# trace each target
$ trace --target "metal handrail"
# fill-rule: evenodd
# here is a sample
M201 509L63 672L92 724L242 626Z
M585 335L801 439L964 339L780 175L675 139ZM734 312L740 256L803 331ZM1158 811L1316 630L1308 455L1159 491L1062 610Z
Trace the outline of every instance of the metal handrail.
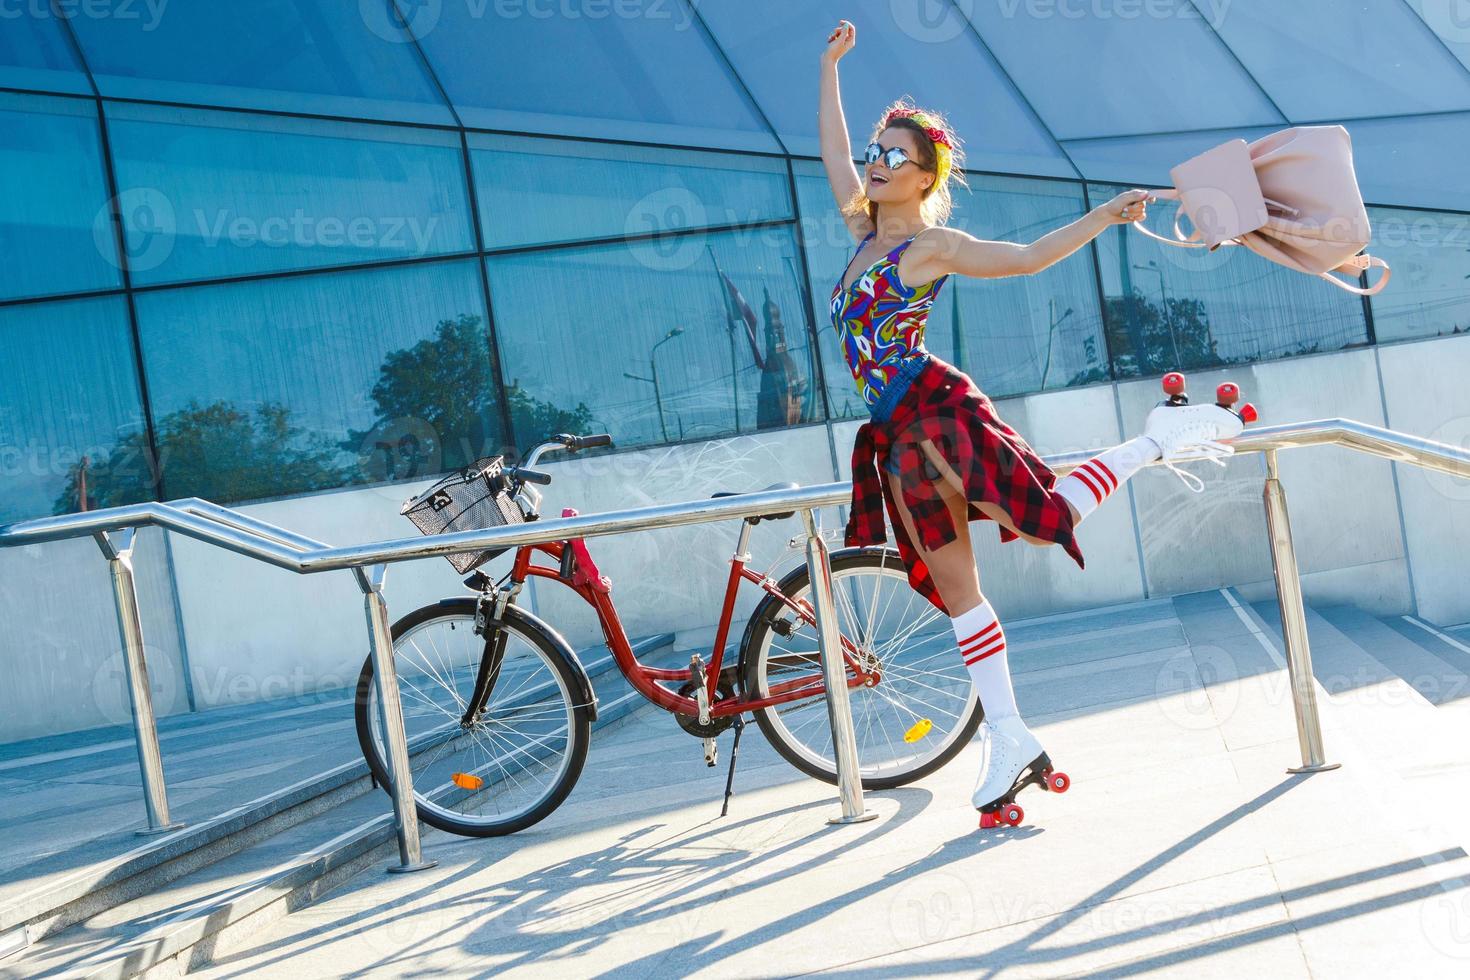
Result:
M817 520L817 508L848 503L852 484L842 482L535 521L505 527L335 547L199 498L145 503L0 525L0 548L94 536L112 568L151 832L171 828L148 689L130 564L134 530L144 526L160 527L302 574L351 569L364 593L389 753L403 871L421 867L417 827L387 626L383 581L388 563L452 554L800 511L808 534L808 557L822 658L834 670L841 670L839 640L830 597L817 594L831 581L826 548ZM1330 418L1252 428L1232 441L1235 454L1264 453L1267 473L1264 498L1303 765L1291 771L1312 771L1336 767L1324 761L1298 573L1283 490L1277 477L1277 451L1316 445L1333 445L1470 479L1470 450L1349 419ZM828 683L842 810L839 823L865 819L846 685ZM1061 475L1095 455L1095 449L1045 456L1048 466Z

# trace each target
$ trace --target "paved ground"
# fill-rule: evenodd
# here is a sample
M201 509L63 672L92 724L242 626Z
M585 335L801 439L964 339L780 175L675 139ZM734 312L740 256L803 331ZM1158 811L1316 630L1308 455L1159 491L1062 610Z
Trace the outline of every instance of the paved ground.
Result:
M1122 609L1107 620L1062 617L1017 634L1018 699L1055 759L1075 780L1067 796L1026 793L1027 826L980 833L967 800L977 760L973 747L940 773L902 790L867 795L878 821L834 829L823 822L836 809L832 788L800 777L749 730L731 816L717 818L724 773L703 767L697 743L656 713L644 713L597 743L581 784L559 812L528 832L491 841L425 836L434 870L402 877L367 871L315 904L217 951L209 976L543 976L783 976L825 971L874 976L906 975L1457 976L1470 976L1470 863L1463 845L1470 779L1462 702L1431 705L1400 677L1361 672L1351 658L1367 656L1346 635L1324 669L1352 676L1323 701L1325 738L1338 771L1305 776L1284 773L1299 758L1280 655L1259 617L1226 593L1206 593Z

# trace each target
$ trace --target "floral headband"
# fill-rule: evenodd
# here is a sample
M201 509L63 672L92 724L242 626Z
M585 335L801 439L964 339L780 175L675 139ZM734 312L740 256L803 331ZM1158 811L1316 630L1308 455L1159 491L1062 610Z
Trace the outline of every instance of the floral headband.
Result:
M936 172L937 182L942 184L949 175L952 164L953 143L950 134L938 121L920 109L905 107L894 107L885 117L883 123L885 127L898 117L910 119L921 127L935 145L936 155Z

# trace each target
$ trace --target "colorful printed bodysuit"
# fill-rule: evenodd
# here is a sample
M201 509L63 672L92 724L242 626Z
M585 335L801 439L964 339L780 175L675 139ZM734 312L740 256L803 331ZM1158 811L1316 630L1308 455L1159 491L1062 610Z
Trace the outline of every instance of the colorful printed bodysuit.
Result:
M846 270L833 291L830 306L835 330L859 393L872 416L877 421L886 421L900 398L923 367L930 355L923 345L925 325L930 309L948 275L911 289L903 284L898 272L898 262L904 250L915 240L913 235L867 269L845 290L843 286ZM871 231L858 246L857 253L876 235Z

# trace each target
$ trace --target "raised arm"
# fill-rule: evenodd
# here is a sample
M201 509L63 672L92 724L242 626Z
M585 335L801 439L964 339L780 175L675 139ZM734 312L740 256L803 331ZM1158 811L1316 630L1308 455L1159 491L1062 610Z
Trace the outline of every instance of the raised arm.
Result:
M1150 190L1132 189L1093 209L1075 221L1025 245L1010 242L981 240L957 228L937 227L923 235L921 256L910 278L914 281L926 281L951 272L979 278L996 278L1040 272L1070 255L1113 225L1143 219Z
M832 192L840 209L861 189L861 180L853 163L849 137L841 102L837 63L855 44L855 26L843 19L828 37L828 45L821 56L819 112L819 136L822 159ZM845 216L846 225L855 240L861 240L872 228L871 221L863 214Z

